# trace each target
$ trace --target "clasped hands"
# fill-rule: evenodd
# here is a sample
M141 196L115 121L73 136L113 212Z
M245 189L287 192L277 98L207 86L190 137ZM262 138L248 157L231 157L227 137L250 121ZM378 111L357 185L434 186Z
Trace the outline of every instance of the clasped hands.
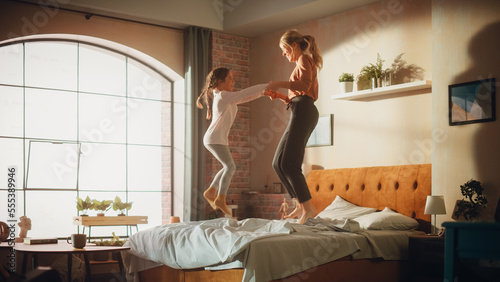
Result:
M272 82L269 82L269 83L265 90L264 95L268 97L272 100L278 99L282 100L285 104L289 104L291 101L288 97L288 96L282 93L275 91L280 88L278 85Z

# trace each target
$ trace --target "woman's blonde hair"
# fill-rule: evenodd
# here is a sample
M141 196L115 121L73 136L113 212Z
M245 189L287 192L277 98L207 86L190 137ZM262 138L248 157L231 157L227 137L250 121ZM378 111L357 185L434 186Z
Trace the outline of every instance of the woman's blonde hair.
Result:
M317 68L321 69L323 65L323 59L320 51L317 45L314 37L310 35L304 35L300 34L297 30L289 30L283 34L280 40L280 47L287 47L293 50L292 45L294 42L298 44L299 48L303 51L305 51L308 49L309 53L311 53L313 60Z
M230 71L229 69L225 68L215 68L207 75L205 84L200 95L197 100L197 107L203 110L202 99L207 106L207 114L206 118L207 120L211 119L212 115L213 95L213 91L217 86L220 81L224 82Z

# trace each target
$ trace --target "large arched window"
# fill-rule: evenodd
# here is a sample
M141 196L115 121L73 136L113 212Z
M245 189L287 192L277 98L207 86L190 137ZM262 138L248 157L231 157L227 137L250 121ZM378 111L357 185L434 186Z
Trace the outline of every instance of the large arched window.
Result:
M76 202L77 197L101 200L114 200L116 196L127 202L134 202L128 215L147 215L149 224L140 228L162 224L172 214L173 150L174 81L157 66L161 63L151 60L147 64L130 51L116 50L108 42L62 38L32 38L28 40L18 40L0 45L0 166L3 171L0 175L0 198L7 203L9 183L12 175L8 176L8 169L13 167L17 170L14 177L18 189L15 196L16 218L24 214L31 219L33 225L29 236L63 237L76 231L71 218L77 215ZM122 226L92 228L92 236L127 235L128 229ZM5 207L0 212L2 218L12 218ZM111 216L119 213L110 209L105 214Z

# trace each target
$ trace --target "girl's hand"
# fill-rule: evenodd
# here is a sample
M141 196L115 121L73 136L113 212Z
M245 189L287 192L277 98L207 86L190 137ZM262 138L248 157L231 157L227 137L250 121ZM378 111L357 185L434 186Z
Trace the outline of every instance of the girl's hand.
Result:
M264 95L270 97L271 100L280 99L285 103L287 104L291 101L290 100L287 95L281 93L270 89L266 89Z
M280 87L281 89L280 82L278 81L270 81L267 86L266 89L266 90L270 89L269 90L277 91Z

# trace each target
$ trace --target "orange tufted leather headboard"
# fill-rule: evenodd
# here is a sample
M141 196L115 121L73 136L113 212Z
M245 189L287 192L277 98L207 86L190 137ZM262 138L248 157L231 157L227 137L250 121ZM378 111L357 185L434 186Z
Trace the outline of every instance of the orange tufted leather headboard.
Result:
M327 207L334 199L337 194L352 203L360 206L371 207L381 210L388 207L400 213L416 219L420 225L419 230L430 232L430 215L424 214L425 205L427 196L431 194L431 164L387 166L317 170L312 170L307 177L307 183L311 193L313 204L318 212Z

